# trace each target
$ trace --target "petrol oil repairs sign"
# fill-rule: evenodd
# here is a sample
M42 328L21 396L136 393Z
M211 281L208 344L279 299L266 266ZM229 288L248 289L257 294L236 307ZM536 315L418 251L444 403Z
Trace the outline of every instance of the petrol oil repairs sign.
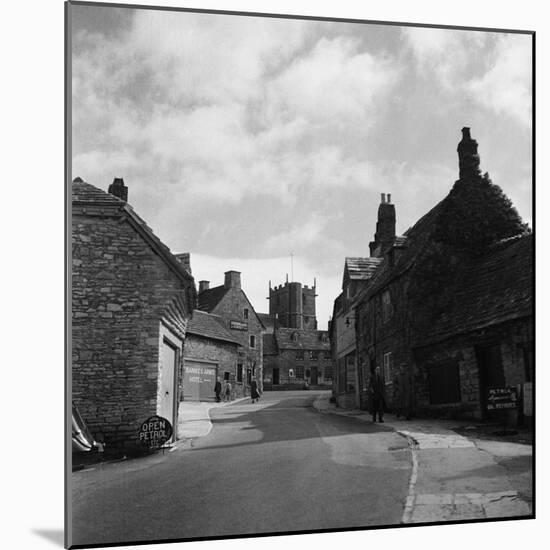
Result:
M488 390L487 405L487 410L509 409L517 407L518 398L517 397L517 389L513 387L509 387L507 388L492 388Z
M161 447L163 445L172 437L173 431L171 424L167 419L156 415L150 417L141 424L138 436L140 443L144 446L152 449Z

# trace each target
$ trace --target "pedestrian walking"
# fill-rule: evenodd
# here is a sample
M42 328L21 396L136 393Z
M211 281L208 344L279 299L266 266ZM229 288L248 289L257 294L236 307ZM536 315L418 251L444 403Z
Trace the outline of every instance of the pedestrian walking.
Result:
M380 371L380 367L376 366L371 376L370 383L371 406L372 408L371 413L373 418L373 422L376 422L376 418L378 414L378 422L384 422L383 417L385 405L385 383Z
M221 395L222 387L220 377L217 377L217 378L214 389L216 398L216 402L218 402L218 404L221 400L220 393Z
M252 403L259 400L260 396L256 380L253 379L250 384L251 396Z
M224 400L229 402L230 400L231 402L231 385L229 381L230 380L227 380L225 385L224 392Z

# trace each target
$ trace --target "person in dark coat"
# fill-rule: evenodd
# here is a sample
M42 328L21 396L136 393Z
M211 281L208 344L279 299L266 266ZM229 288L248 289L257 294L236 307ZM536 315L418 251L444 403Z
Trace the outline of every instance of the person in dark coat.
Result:
M372 409L371 413L373 418L373 422L376 422L376 418L378 414L379 422L384 422L383 417L385 405L385 383L380 371L380 367L376 366L370 380L370 390Z
M255 379L253 379L250 384L250 385L252 404L260 398L260 395L258 389L257 383Z
M216 381L214 389L216 397L216 402L220 402L221 400L220 393L221 395L222 387L221 382L219 377L217 377L217 381Z

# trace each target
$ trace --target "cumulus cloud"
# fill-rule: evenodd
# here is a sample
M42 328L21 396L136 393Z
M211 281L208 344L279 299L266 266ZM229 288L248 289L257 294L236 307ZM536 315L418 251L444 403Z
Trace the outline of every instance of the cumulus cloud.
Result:
M214 200L237 203L251 194L264 194L292 204L299 188L306 185L363 185L372 169L366 160L352 157L344 151L346 141L365 140L380 111L374 103L395 84L399 72L388 59L361 51L359 41L348 38L325 38L316 22L252 18L137 11L130 32L102 41L90 35L80 35L81 46L74 57L75 135L77 144L74 168L79 173L90 168L89 156L81 155L81 148L125 150L117 156L122 171L137 161L156 171L154 179L179 185L177 193L187 200ZM141 96L132 89L143 83Z
M469 82L467 88L476 100L488 109L494 110L498 115L510 116L525 127L530 127L531 123L532 95L532 61L531 38L523 35L507 34L498 37L493 54L493 60L488 71L484 75Z
M529 126L531 118L532 77L531 70L531 37L527 35L425 28L402 28L402 36L412 53L416 63L423 75L456 95L465 95L482 106L495 112L499 115L509 116L522 125Z

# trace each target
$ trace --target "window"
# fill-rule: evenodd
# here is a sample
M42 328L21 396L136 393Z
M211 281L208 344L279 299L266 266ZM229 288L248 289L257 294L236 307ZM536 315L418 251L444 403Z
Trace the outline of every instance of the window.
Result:
M457 361L450 361L429 368L429 391L430 403L435 405L449 403L456 403L461 401L460 382L459 368Z
M392 381L392 374L393 358L391 352L386 352L388 353L384 353L383 358L384 379L386 384L390 384Z
M296 360L301 361L305 360L304 359L304 351L302 350L297 350L296 353Z
M243 365L242 363L238 363L237 366L237 382L242 382L243 380Z
M302 366L296 366L296 378L299 379L303 379L304 377L304 367Z
M255 348L256 346L256 339L255 335L249 335L249 347L251 348Z
M291 336L291 340L294 342L297 342L298 340L298 333L294 332L293 332Z
M330 360L331 358L331 352L329 351L325 351L324 354L324 359L326 360Z
M384 323L388 321L392 316L393 311L392 310L391 298L389 290L385 290L382 294L382 322Z
M244 308L244 319L249 319L249 312L248 308Z
M317 361L319 356L319 352L317 351L312 350L311 352L310 350L310 359L313 361Z

